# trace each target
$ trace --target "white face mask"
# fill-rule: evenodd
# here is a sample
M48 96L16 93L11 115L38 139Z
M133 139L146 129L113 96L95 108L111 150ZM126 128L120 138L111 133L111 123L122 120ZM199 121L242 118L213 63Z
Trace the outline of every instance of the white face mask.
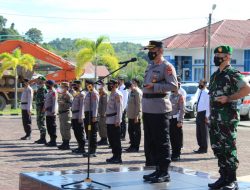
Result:
M96 86L97 90L98 90L103 87L102 85L98 85Z
M63 87L58 87L57 90L58 93L63 93L65 91L61 88Z

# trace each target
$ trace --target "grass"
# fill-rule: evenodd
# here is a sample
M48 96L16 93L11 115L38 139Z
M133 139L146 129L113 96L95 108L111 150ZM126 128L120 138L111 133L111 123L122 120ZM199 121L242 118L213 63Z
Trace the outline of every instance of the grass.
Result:
M21 115L21 109L19 108L15 109L11 109L11 108L7 106L4 110L0 111L0 115ZM35 110L32 110L32 113L35 113Z

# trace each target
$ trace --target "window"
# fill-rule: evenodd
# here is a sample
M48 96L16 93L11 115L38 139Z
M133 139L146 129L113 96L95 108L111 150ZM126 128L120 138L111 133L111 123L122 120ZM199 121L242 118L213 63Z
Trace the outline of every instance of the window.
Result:
M194 68L194 81L199 81L204 78L204 68L200 67L196 68Z
M236 64L236 59L231 59L231 64Z
M195 59L194 62L196 64L204 64L204 59Z

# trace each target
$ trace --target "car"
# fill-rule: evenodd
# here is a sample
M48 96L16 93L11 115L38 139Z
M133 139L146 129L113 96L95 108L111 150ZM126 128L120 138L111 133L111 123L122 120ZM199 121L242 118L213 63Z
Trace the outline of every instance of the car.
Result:
M238 107L240 114L241 118L244 119L250 120L250 93L249 95L244 97L241 102L242 103L238 103Z
M198 88L198 83L194 83L196 82L192 83L187 83L181 84L181 87L185 90L187 94L186 99L185 111L187 115L188 116L192 118L196 117L197 113L196 107L197 105L197 95L199 94L200 90Z

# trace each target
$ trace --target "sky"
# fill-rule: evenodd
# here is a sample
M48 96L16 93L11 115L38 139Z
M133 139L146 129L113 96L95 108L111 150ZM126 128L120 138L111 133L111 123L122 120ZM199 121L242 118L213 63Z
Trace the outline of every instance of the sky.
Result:
M112 42L120 42L125 41L139 43L143 45L147 44L149 40L160 40L179 33L187 33L207 25L209 13L212 13L212 24L224 19L243 20L250 19L250 13L249 9L250 5L250 0L157 0L0 0L0 14L8 19L7 26L9 27L11 23L15 23L15 28L22 34L34 27L42 31L44 42L47 42L57 38L87 38L95 40L99 35L105 35L109 37ZM216 8L212 11L213 4L216 4Z

